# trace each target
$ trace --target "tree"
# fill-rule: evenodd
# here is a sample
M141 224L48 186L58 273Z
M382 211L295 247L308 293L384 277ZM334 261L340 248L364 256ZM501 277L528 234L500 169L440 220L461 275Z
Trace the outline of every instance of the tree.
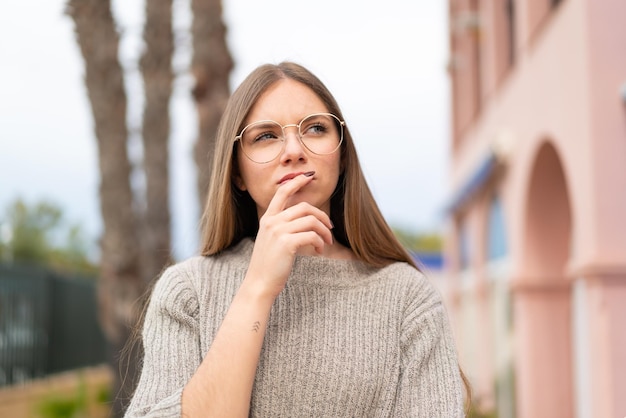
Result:
M100 170L100 205L104 228L101 243L100 277L98 283L99 318L105 334L112 347L112 362L116 371L120 369L119 355L132 332L130 325L135 323L139 313L136 302L145 290L147 279L155 275L170 254L168 191L167 140L169 133L169 115L168 111L172 80L171 65L172 50L171 17L172 0L152 0L146 2L147 19L144 37L147 47L141 63L146 95L146 105L143 124L145 165L147 177L147 203L145 213L137 213L130 179L131 169L127 151L128 129L126 123L127 98L124 88L124 74L118 59L119 38L116 31L109 0L69 0L67 10L75 24L76 37L85 63L85 81L94 119ZM113 416L121 416L127 399L134 388L138 357L141 350L130 352L125 376L115 373L114 392L116 396L112 411ZM141 254L143 248L151 253Z
M170 254L171 242L169 200L168 140L170 131L169 104L174 76L171 63L174 49L174 43L172 25L172 0L146 0L146 23L144 27L144 40L147 48L141 59L140 64L144 82L145 102L142 133L144 153L144 164L146 183L146 207L143 233L141 235L144 252L143 267L144 281L150 281L160 273L161 269L171 261Z
M60 208L46 202L42 202L30 207L21 199L17 199L14 203L8 206L4 216L7 230L9 235L6 246L3 250L6 258L12 261L44 265L49 262L53 246L51 236L58 227L62 216Z
M199 124L198 137L193 151L197 169L197 193L201 213L206 201L207 191L211 173L212 157L214 152L216 131L222 114L230 94L229 85L229 77L233 64L226 42L226 28L221 19L222 9L220 0L190 0L193 14L192 30L193 42L193 55L191 67L191 71L195 79L195 85L192 93L196 104Z
M101 242L101 267L98 290L100 318L105 334L112 345L115 357L125 345L131 331L128 325L136 323L138 312L136 301L145 290L147 282L155 278L170 261L169 171L168 166L169 104L174 76L171 63L174 48L172 28L172 0L146 0L146 21L144 29L145 52L139 62L144 82L145 104L142 129L143 147L143 167L146 181L145 204L133 193L130 180L131 168L127 151L128 129L126 123L127 98L124 89L124 74L118 59L119 39L111 11L110 0L68 0L67 14L74 20L76 36L85 64L85 81L94 119L101 177L100 202L104 230ZM221 20L221 4L219 0L192 0L194 52L192 70L196 83L193 92L199 116L199 135L194 153L198 169L198 194L204 203L214 144L215 131L229 95L228 78L233 64L225 42L225 28ZM116 400L113 409L114 416L122 416L125 401L133 390L139 351L131 352L125 380L116 373Z
M97 269L89 257L89 244L80 225L67 223L64 218L62 209L54 203L43 201L31 205L20 199L17 199L4 210L4 214L0 216L0 261L24 264L34 264L46 267L63 274L78 275L90 277L95 276Z
M75 31L85 64L85 81L94 119L100 171L100 207L104 228L101 241L100 275L98 285L99 319L105 335L114 353L121 351L131 333L128 324L132 323L134 318L133 305L143 290L144 286L140 272L139 243L136 218L133 208L133 196L130 180L131 168L127 151L128 130L126 123L127 100L124 88L122 68L118 60L119 41L108 0L69 0L67 12L75 22ZM122 388L124 384L118 373L114 373L115 378L114 393L127 393ZM113 406L113 416L121 416L123 408L119 400ZM119 369L118 356L112 355L114 370Z
M441 252L443 247L443 241L441 235L434 233L418 233L397 227L392 228L394 233L400 242L408 249L415 252L422 252L426 253L437 252Z

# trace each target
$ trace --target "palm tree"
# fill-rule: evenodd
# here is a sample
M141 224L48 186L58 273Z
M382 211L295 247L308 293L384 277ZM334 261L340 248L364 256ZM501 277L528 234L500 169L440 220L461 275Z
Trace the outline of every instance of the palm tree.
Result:
M194 149L194 157L197 169L197 190L201 214L206 201L207 189L210 180L212 160L215 143L215 136L220 118L230 95L229 82L229 76L233 66L233 62L226 43L226 28L222 20L222 8L220 0L191 0L191 5L193 16L192 28L193 44L193 54L191 66L191 71L195 79L195 85L192 93L196 104L199 124L198 136Z
M116 31L109 0L68 0L67 12L74 20L76 36L85 64L85 81L94 119L100 170L100 206L104 229L101 241L100 275L98 283L99 319L112 349L112 360L115 379L114 390L115 400L112 410L112 416L122 416L125 405L134 387L137 363L141 350L132 350L124 367L120 367L119 354L125 346L138 316L138 299L145 291L147 279L155 276L169 259L170 249L170 234L168 196L167 142L169 135L169 104L172 80L171 61L173 46L171 23L172 0L152 0L147 2L145 39L147 48L141 62L146 95L143 128L147 202L144 212L137 213L130 177L131 167L127 150L128 130L126 122L127 100L124 88L124 74L118 58L119 37Z
M113 416L121 416L134 388L141 346L126 345L134 329L128 325L137 323L141 306L137 303L147 286L171 260L169 196L168 144L170 126L169 107L173 81L172 60L174 49L172 25L172 0L151 0L146 2L146 20L144 31L145 51L139 63L144 83L145 104L142 125L143 151L143 166L145 177L145 202L138 198L131 185L131 167L127 150L129 131L126 121L127 99L124 87L124 74L118 58L119 38L111 11L111 0L67 0L67 14L74 20L76 36L85 64L85 81L94 119L100 170L100 203L104 229L101 241L101 260L98 293L100 321L111 347L115 378ZM226 29L221 19L222 10L220 0L192 0L193 22L192 26L193 46L192 72L196 81L193 93L198 113L199 133L194 153L198 171L198 193L201 204L205 201L217 125L229 96L229 75L233 65L225 40ZM119 353L124 347L137 348L127 352L128 363L119 364Z
M169 200L168 142L170 131L169 105L174 77L172 66L172 58L174 50L174 41L172 25L172 0L146 0L146 22L144 29L145 52L140 61L140 66L144 81L145 101L142 132L144 155L144 167L146 183L146 204L143 224L144 228L141 237L144 257L142 261L144 281L149 281L158 276L164 266L171 262L171 242Z

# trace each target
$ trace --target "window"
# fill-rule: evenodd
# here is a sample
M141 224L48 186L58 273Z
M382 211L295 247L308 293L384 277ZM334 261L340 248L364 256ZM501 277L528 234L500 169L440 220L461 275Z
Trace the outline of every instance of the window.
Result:
M488 255L489 261L506 257L508 253L506 230L503 210L499 196L494 196L490 204L488 226Z
M467 222L463 220L460 222L459 233L459 251L460 269L463 270L470 268L470 237L468 229Z

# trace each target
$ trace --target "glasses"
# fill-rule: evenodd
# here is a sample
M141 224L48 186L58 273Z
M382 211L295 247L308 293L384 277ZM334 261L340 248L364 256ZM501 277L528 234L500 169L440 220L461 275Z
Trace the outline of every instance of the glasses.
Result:
M306 116L297 124L280 125L277 121L265 120L254 122L244 127L239 135L235 137L235 141L239 141L243 152L251 161L262 164L271 162L283 152L286 142L285 128L294 127L298 129L298 139L307 150L318 155L326 155L334 153L342 143L344 122L331 113L317 113Z

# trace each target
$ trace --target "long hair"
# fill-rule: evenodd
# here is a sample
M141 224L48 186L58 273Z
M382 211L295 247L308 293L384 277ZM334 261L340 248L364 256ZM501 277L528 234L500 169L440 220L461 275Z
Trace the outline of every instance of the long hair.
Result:
M308 87L320 98L329 112L334 114L341 120L345 120L335 99L322 81L304 67L293 62L284 62L277 65L265 64L254 70L231 95L218 128L212 174L204 212L202 216L202 236L200 253L206 256L216 254L236 244L246 237L254 238L258 231L258 217L255 203L247 192L239 190L233 180L238 173L236 137L242 129L250 110L266 90L280 80L289 79L299 82ZM382 215L366 182L349 128L347 123L344 129L344 137L340 150L341 172L339 180L331 199L330 217L334 227L334 238L352 250L362 262L375 267L382 267L396 261L405 262L420 270L415 261L396 237ZM459 368L466 396L466 409L471 406L471 386L463 371Z
M213 255L236 244L245 237L255 238L258 230L258 220L255 203L247 192L239 190L234 183L235 176L238 172L237 157L238 150L234 138L241 130L248 114L261 95L271 86L282 79L290 79L306 85L321 99L329 112L344 120L342 113L335 99L323 83L312 73L300 65L290 62L284 62L277 65L268 64L260 66L247 77L232 95L226 107L217 132L213 169L205 208L202 218L202 237L200 253L204 255ZM381 267L396 261L404 261L419 269L413 259L395 236L382 215L369 189L360 165L348 124L344 129L344 137L341 147L341 174L336 188L331 198L331 220L335 226L333 230L334 238L352 250L361 261L372 266Z

